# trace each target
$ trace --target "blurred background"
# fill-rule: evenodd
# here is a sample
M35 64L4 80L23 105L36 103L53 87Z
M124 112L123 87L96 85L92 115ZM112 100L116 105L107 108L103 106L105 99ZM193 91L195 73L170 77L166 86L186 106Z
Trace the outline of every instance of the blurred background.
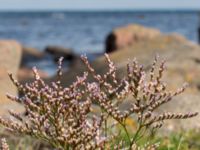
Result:
M126 66L127 60L137 58L140 63L145 65L147 71L156 54L158 54L167 61L167 70L164 76L164 80L168 84L168 88L173 91L180 87L185 82L189 83L189 88L184 94L176 98L174 102L166 105L157 112L162 111L182 112L195 111L199 112L200 108L200 49L199 45L200 37L200 0L0 0L0 106L0 115L7 115L7 109L13 109L22 113L23 108L22 106L8 100L4 93L18 94L17 90L13 85L8 77L7 72L12 72L17 79L23 83L33 81L32 67L37 66L40 75L47 83L54 82L58 57L64 56L65 60L63 67L64 73L61 83L65 86L69 85L75 79L76 75L80 75L85 71L84 66L80 59L80 55L86 54L97 72L103 74L106 72L106 63L103 54L107 52L118 68L118 72L119 78L126 74ZM164 140L166 150L179 149L188 150L200 150L200 116L185 121L169 121L163 129L165 131L175 131L175 135ZM27 144L27 138L15 140L16 137L11 137L15 142L12 149L21 141L29 146L33 144ZM183 144L185 148L177 146L183 138ZM176 133L177 129L182 130L181 135ZM4 132L0 132L0 137L5 135ZM134 120L130 124L135 127ZM182 138L183 133L188 134ZM9 139L11 135L6 135ZM172 149L168 147L171 144ZM32 149L27 147L23 149ZM40 148L31 148L34 149L42 149Z
M107 36L113 29L131 24L138 24L159 29L161 32L168 33L175 32L183 35L190 40L194 42L198 42L198 28L200 20L198 13L200 6L200 2L197 0L182 0L181 2L178 0L150 0L152 1L144 0L139 1L137 0L122 0L124 1L106 0L60 0L56 1L50 0L34 1L36 0L0 0L0 39L14 39L21 43L23 46L35 48L40 51L44 51L48 46L61 47L69 50L78 55L83 54L87 54L92 59L93 59L100 54L104 53L105 47L105 40ZM55 65L51 62L52 58L50 57L45 57L45 59L35 61L30 58L26 62L26 66L36 65L47 72L47 73L52 75L55 69Z

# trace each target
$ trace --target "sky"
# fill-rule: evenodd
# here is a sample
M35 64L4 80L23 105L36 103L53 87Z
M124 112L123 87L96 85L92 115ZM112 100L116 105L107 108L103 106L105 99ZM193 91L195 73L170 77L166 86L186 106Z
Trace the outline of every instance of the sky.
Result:
M196 9L200 10L200 0L0 0L0 11L3 10L128 10L141 10L148 9L152 10L157 9Z

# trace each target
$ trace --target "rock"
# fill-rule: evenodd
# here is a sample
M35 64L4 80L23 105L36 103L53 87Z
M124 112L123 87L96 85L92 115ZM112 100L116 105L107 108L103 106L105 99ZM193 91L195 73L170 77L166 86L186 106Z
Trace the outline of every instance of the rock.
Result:
M0 40L0 49L1 53L0 58L0 67L4 69L6 69L14 73L15 75L17 71L18 70L21 58L21 52L22 54L21 45L15 41L9 40Z
M200 94L199 90L200 82L200 48L198 45L194 44L183 37L179 35L174 34L166 35L160 33L160 35L138 42L133 43L126 47L122 48L115 52L110 54L110 57L114 62L118 68L117 74L120 79L126 74L126 66L128 59L132 59L137 58L138 61L145 66L146 70L149 70L149 66L151 65L154 58L157 53L162 58L166 60L167 69L164 75L163 80L168 84L169 90L174 90L182 86L183 83L188 82L190 86L188 88L183 94L177 97L172 101L161 108L162 109L157 110L157 113L170 111L175 112L189 112L187 111L199 112L200 104ZM186 120L178 120L166 121L167 123L163 130L173 130L184 129L189 130L200 126L200 115L194 118ZM63 86L70 85L75 79L77 75L82 75L86 68L81 62L80 64L64 73L62 78L62 82ZM94 67L98 74L104 74L108 68L104 57L100 57L92 63L93 68ZM54 77L46 81L49 82L55 80L55 77ZM129 105L129 101L127 101L127 105Z
M23 47L22 50L22 55L21 66L25 66L26 63L30 61L33 61L34 59L34 61L42 59L44 57L44 53L39 51L39 50L36 49L31 47Z
M26 56L26 54L28 58L29 57L42 58L44 55L45 54L37 49L30 47L24 47L23 45L23 55Z
M15 109L16 111L20 111L22 110L21 106L14 102L11 102L13 101L7 99L6 94L7 93L14 94L12 95L17 95L17 91L16 88L10 80L8 76L7 72L9 72L13 73L14 76L16 76L20 63L22 53L22 49L20 44L18 42L10 40L1 40L0 43L0 53L1 51L0 60L0 106L1 104L0 111L0 115L5 114L7 114L7 110L10 109Z
M60 57L64 57L64 59L71 61L72 61L76 58L78 57L74 54L72 49L65 48L57 46L48 46L47 48L46 46L45 52L46 52L54 56L55 61L57 62L57 61Z
M118 28L111 32L107 37L105 42L106 52L107 53L113 52L113 51L124 48L135 43L145 40L151 39L159 35L160 35L160 31L156 30L157 29L147 28L139 25L133 24L134 25L130 25L123 27Z
M24 67L23 67L19 69L17 76L18 80L22 83L25 83L33 80L34 79L34 75L32 69ZM49 77L48 73L44 72L45 71L39 70L37 69L40 76L40 77L44 79Z

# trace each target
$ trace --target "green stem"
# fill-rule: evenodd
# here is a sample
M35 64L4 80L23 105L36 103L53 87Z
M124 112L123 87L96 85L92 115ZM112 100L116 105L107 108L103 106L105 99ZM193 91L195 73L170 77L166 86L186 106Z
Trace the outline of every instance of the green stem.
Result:
M120 122L119 121L120 124L123 128L127 137L128 137L129 144L131 144L131 139L126 127L126 125Z
M132 142L132 144L135 142L142 128L142 126L140 126L134 136Z
M145 134L147 130L147 129L146 127L139 137L134 140L137 141L141 139Z
M143 120L142 122L142 118L139 122L138 128L130 144L130 150L131 150L131 148L134 143L135 141L136 143L136 139L137 139L139 134L141 130L144 126L142 124Z

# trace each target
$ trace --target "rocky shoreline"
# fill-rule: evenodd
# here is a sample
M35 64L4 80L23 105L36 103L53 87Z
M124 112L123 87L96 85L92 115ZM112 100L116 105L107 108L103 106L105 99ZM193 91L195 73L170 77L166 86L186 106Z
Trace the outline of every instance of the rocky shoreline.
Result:
M113 32L108 35L105 41L105 52L110 53L110 57L116 64L119 69L118 76L122 77L125 72L125 65L129 58L130 59L137 58L140 63L145 65L147 70L153 59L156 54L159 54L162 59L166 59L167 63L167 70L164 79L169 85L171 91L179 87L185 82L189 82L189 89L183 94L176 98L174 102L165 105L165 109L176 112L199 111L200 105L200 47L184 38L183 36L175 34L170 34L166 35L155 29L148 28L138 25L128 25L130 26L123 27L113 30ZM62 81L63 86L67 86L75 79L76 75L81 75L85 69L78 56L72 52L74 50L53 46L48 46L43 53L33 48L24 47L20 44L18 42L5 40L6 41L0 41L0 51L4 54L0 56L0 90L1 104L3 109L1 109L0 114L4 114L7 107L20 110L21 106L17 107L14 103L7 100L5 93L17 94L17 92L12 84L9 80L6 72L9 70L22 82L30 81L33 77L31 73L30 68L26 68L26 64L30 59L39 60L44 59L46 55L52 55L55 61L61 56L64 56L66 60L70 60L72 66L63 74ZM200 127L200 116L182 122L172 121L167 123L167 128L172 130L177 128L192 129L196 127ZM100 56L92 63L97 72L103 74L106 70L104 57ZM49 82L55 79L55 77L51 77L42 70L40 72L41 76ZM163 110L161 108L158 112Z

